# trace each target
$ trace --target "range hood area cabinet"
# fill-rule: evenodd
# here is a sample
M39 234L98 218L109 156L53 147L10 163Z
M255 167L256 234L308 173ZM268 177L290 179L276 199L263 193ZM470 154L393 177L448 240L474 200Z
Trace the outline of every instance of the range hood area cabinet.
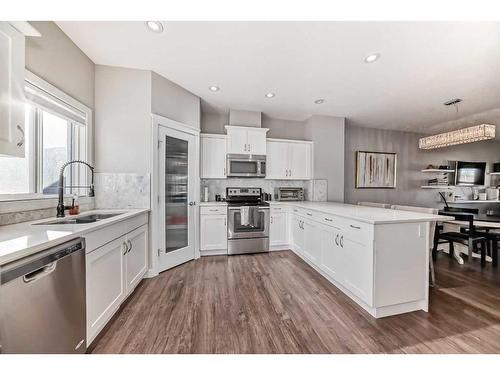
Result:
M297 141L277 139L267 139L267 168L266 179L293 180L308 180L312 178L313 143L306 141Z
M226 154L237 154L260 155L266 155L266 133L270 129L262 128L235 126L226 125L227 139Z
M200 134L200 178L205 179L223 179L227 178L226 163L226 136L217 134Z

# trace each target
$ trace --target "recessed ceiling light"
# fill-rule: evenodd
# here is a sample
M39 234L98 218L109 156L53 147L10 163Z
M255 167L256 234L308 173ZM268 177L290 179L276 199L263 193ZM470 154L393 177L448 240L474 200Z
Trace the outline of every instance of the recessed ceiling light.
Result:
M367 63L372 63L379 59L380 55L379 53L374 53L376 54L371 54L367 56L364 60Z
M164 28L162 23L159 21L146 21L146 24L150 31L157 33L159 33L163 32Z
M270 92L265 95L267 98L271 98L275 97L275 93Z
M215 92L220 90L221 89L217 86L213 85L214 86L209 86L209 90Z
M324 103L324 99L318 99L313 102L316 104L320 104Z

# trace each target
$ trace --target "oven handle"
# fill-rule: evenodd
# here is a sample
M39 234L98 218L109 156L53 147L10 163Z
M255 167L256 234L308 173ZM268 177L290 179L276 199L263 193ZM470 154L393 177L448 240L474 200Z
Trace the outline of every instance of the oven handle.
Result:
M257 206L257 209L261 210L262 209L267 210L271 208L268 206ZM234 211L232 210L239 210L242 208L240 207L228 207L228 210ZM252 207L254 206L250 206L248 207Z

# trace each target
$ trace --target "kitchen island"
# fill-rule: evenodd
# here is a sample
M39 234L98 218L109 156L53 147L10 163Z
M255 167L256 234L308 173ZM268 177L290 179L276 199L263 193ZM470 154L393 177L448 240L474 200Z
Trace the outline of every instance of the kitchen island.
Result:
M332 202L271 202L271 245L273 250L290 249L373 316L378 318L418 310L428 311L429 259L431 245L429 235L431 223L447 219L443 216L352 205ZM281 242L276 241L276 236L281 236Z

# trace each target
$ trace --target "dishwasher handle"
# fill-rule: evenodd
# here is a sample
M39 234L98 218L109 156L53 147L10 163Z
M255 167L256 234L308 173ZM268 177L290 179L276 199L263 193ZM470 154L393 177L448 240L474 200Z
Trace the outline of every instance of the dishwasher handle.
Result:
M25 283L29 283L34 282L48 275L53 272L56 268L57 264L57 261L52 262L47 265L29 273L23 276L23 280Z

